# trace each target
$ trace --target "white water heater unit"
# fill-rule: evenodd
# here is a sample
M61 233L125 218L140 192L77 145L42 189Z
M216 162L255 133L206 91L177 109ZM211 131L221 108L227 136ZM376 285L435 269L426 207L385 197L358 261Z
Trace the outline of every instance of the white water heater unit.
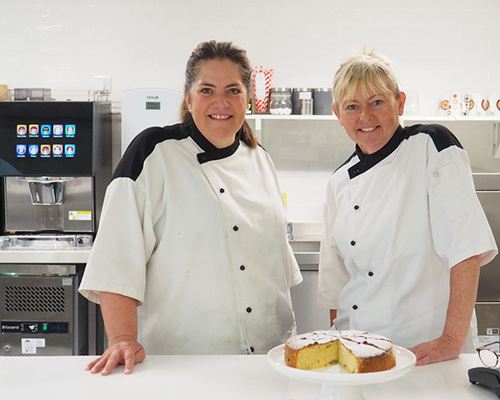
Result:
M122 129L121 142L122 156L134 137L146 128L153 126L164 126L174 124L180 122L180 109L183 98L183 93L179 91L157 88L146 88L142 89L134 89L122 92Z

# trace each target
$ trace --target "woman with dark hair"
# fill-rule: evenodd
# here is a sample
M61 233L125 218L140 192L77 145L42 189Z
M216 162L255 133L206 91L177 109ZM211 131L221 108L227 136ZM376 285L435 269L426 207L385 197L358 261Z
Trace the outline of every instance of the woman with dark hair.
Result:
M203 42L193 51L186 67L185 100L182 109L182 123L171 126L148 128L134 139L117 167L107 191L98 233L80 287L80 293L92 301L100 303L108 338L108 347L102 356L89 364L87 370L108 375L118 363L125 364L125 373L131 373L134 364L142 361L146 354L263 354L296 333L289 288L303 280L286 237L286 215L273 164L267 153L260 147L245 119L251 84L251 68L245 51L228 42Z
M200 44L193 52L187 63L185 75L185 84L184 89L185 93L190 93L193 84L198 74L199 69L203 61L217 59L225 59L231 61L239 68L241 75L241 80L245 87L248 94L251 93L252 83L252 67L245 51L235 46L230 42L221 42L211 41ZM240 139L251 148L255 148L258 142L246 120L244 120L241 130L241 135ZM181 108L181 118L183 122L186 119L189 111L185 100Z

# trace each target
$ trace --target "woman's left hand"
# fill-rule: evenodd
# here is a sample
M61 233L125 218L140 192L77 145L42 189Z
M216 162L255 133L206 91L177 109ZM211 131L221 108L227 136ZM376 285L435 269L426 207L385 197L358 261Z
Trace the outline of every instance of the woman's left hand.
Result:
M419 366L458 358L461 352L453 338L444 335L434 340L419 344L409 349L411 351L416 355L417 361L416 365Z

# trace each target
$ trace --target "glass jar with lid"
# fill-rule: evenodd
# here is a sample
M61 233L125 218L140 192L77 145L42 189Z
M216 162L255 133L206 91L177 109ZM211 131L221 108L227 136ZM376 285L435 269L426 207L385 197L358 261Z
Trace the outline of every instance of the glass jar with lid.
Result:
M292 96L290 88L270 88L270 95L269 112L274 115L290 115L292 111Z

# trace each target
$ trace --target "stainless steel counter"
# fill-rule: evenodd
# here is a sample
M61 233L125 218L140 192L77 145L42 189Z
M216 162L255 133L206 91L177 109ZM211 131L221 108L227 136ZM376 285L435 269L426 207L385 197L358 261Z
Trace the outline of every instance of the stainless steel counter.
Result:
M18 264L22 263L37 264L63 264L70 263L85 264L87 261L90 253L90 249L55 250L45 249L43 250L0 250L0 263Z
M302 270L318 270L320 243L322 231L322 222L300 222L298 223L288 223L288 230L289 242L292 248L297 261Z
M288 228L289 240L303 277L303 283L291 288L291 294L297 326L298 333L302 333L320 329L329 329L331 325L328 310L319 307L316 300L317 296L320 241L322 233L322 222L301 222L289 224Z
M64 264L69 263L84 264L87 262L92 246L93 239L91 235L86 234L13 234L11 235L0 235L0 264L4 263L17 264Z

